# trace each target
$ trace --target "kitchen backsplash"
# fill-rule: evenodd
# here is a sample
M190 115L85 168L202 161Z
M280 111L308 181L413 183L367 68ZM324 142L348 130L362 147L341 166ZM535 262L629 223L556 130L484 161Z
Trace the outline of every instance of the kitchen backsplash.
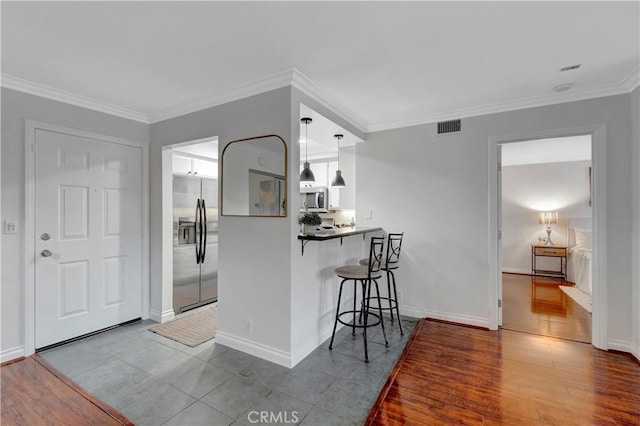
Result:
M335 225L347 225L351 224L352 220L355 220L355 210L340 210L335 212L325 213L320 213L319 215L324 218L333 218Z

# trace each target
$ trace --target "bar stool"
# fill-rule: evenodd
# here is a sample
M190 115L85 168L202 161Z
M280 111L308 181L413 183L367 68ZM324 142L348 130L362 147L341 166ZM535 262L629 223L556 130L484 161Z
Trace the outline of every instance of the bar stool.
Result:
M383 275L380 268L383 260L383 253L384 237L372 237L371 240L369 254L366 265L351 265L340 267L335 270L336 275L342 279L340 287L335 320L329 349L332 350L336 330L338 322L346 326L352 327L352 335L355 336L355 328L363 328L365 363L368 363L367 328L379 325L381 325L386 347L388 346L381 306L380 294L377 280ZM354 293L353 310L340 311L342 293L344 285L346 281L353 281L354 285ZM364 316L364 322L356 324L356 314L362 312L362 310L356 310L356 294L358 280L361 284ZM371 298L371 292L372 282L375 284L378 302L379 314L369 312L369 301ZM341 320L342 316L353 314L353 320L351 323ZM369 323L369 316L375 317L375 322Z
M390 306L382 308L380 309L390 311L391 321L394 322L394 317L393 310L396 310L401 335L404 335L399 310L396 283L394 270L398 269L402 242L404 232L400 233L389 233L387 237L386 256L385 262L381 265L380 269L386 272L387 276L388 292L388 297L379 297L379 299L387 300L389 305ZM359 261L360 265L366 265L368 261L366 258ZM391 291L393 288L393 296Z

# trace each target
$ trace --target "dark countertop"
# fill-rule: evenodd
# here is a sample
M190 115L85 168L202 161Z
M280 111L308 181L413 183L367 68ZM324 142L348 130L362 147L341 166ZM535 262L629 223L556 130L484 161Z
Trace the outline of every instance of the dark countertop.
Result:
M315 231L315 233L304 236L302 235L298 235L298 240L318 241L322 241L332 239L345 237L355 235L360 235L372 232L382 231L384 229L380 227L345 227L343 228L335 228L327 230Z

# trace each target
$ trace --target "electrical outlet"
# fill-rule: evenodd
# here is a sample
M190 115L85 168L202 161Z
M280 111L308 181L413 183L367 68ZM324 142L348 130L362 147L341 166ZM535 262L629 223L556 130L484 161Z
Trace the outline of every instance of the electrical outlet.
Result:
M398 297L400 300L404 300L404 298L403 291L399 291L398 293Z
M252 335L252 320L250 319L245 319L245 329L249 335Z
M366 219L367 219L371 220L373 217L373 211L371 210L367 210Z

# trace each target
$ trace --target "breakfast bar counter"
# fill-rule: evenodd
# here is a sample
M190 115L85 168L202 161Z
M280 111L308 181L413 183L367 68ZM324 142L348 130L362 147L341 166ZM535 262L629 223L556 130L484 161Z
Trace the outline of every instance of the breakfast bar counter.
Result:
M298 235L298 239L301 240L301 245L302 255L304 255L304 249L306 244L310 241L322 241L340 238L342 244L342 238L357 235L362 235L364 240L367 233L383 231L381 227L344 227L342 228L336 228L325 230L325 229L316 231L305 235Z

